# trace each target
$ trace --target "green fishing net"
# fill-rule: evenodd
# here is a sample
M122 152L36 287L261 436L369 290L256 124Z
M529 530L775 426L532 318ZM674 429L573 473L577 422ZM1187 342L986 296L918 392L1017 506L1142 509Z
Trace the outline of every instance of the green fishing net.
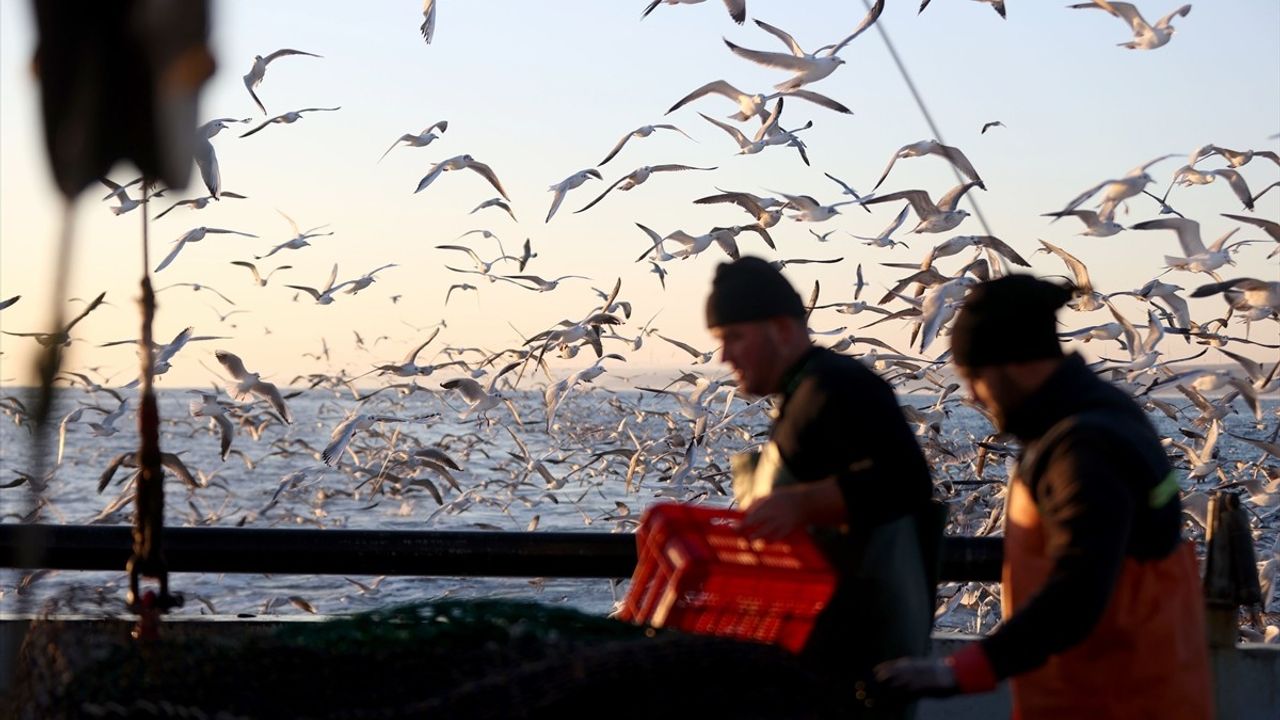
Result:
M655 630L563 608L532 603L472 600L415 604L319 622L165 622L158 640L143 644L130 638L132 623L123 620L34 622L25 640L8 714L21 718L94 717L323 718L494 718L653 717L663 714L731 713L731 717L796 718L821 716L809 673L786 651L769 646Z

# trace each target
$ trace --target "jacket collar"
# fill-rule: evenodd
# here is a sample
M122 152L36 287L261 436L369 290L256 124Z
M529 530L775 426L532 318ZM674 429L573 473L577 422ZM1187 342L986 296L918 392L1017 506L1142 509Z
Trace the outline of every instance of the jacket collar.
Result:
M1038 439L1061 420L1077 413L1089 406L1096 398L1098 380L1088 368L1080 356L1073 353L1065 358L1048 378L1019 405L1006 414L1006 430L1025 443Z
M783 373L780 379L778 391L785 397L790 397L804 377L810 365L822 349L817 346L811 346Z

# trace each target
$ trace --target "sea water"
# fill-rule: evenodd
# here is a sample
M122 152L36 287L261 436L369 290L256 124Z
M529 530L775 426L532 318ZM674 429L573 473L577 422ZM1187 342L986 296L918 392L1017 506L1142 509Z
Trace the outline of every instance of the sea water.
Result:
M188 415L189 392L167 389L159 392L163 451L177 453L205 487L193 491L171 476L166 481L166 526L338 529L631 532L648 504L676 497L726 507L733 499L727 472L730 455L758 444L767 432L769 417L762 411L709 433L683 489L670 485L695 427L669 396L595 389L571 395L548 433L541 392L511 393L521 425L504 405L488 412L485 419L461 418L461 408L445 396L423 391L400 399L389 393L361 409L407 417L440 413L424 423L387 423L361 434L351 443L366 466L382 464L393 451L418 445L445 449L463 468L452 473L462 492L426 472L443 495L443 507L420 488L371 496L369 477L353 473L350 455L332 469L303 447L324 448L334 427L357 406L348 391L310 390L288 400L294 423L267 427L257 441L239 429L232 446L246 455L220 460L217 430ZM611 611L626 585L605 579L394 577L174 573L170 587L188 598L178 614L302 615L308 611L288 598L301 598L318 614L344 614L405 602L450 597L499 597L563 604L601 615ZM39 494L28 483L0 490L3 523L14 523L38 506L35 523L130 525L132 504L106 514L103 510L130 491L119 483L133 471L121 468L111 486L97 493L98 479L112 458L138 448L136 421L131 410L111 436L95 438L82 422L68 425L62 459ZM48 610L108 614L123 613L127 576L119 572L0 570L0 613ZM940 588L940 625L970 630L988 630L998 618L995 587L953 582ZM973 502L968 493L998 494L1007 463L996 458L984 475L993 485L960 485L939 490L952 507L951 531L999 533L999 525L963 513L990 514L993 502ZM1275 427L1280 402L1268 399L1261 424L1242 408L1226 418L1218 446L1220 463L1231 480L1234 460L1255 461L1261 452L1226 433L1262 438ZM37 468L31 425L0 422L0 485ZM941 422L940 440L969 448L992 431L983 415L958 403ZM83 403L115 402L106 396L68 390L61 392L45 452L45 467L52 465L58 444L57 421ZM1261 563L1276 546L1280 519L1254 511ZM973 479L972 458L965 462L933 462L936 481ZM554 488L529 469L508 427L563 485ZM1150 415L1163 436L1185 441L1179 427L1192 428L1189 418L1176 423L1159 414ZM711 429L725 412L742 410L745 401L720 401L708 407ZM647 462L627 486L628 455L645 445ZM935 397L907 395L902 402L927 409ZM592 453L619 448L628 452L591 459ZM1186 518L1189 535L1203 534L1192 517ZM24 392L10 389L3 394L26 399ZM81 419L94 421L102 413L86 412ZM1219 484L1213 476L1200 489Z

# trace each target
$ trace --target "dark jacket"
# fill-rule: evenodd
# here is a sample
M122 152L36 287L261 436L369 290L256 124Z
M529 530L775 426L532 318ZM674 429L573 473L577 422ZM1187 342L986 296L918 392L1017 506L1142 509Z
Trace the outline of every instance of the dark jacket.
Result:
M784 376L783 403L771 435L789 469L801 483L835 477L845 501L850 527L857 532L911 513L928 503L932 495L930 473L922 452L904 417L891 387L858 360L821 348L813 348Z
M1145 561L1167 557L1181 541L1181 512L1175 477L1155 431L1141 408L1122 391L1096 377L1076 354L1068 357L1035 393L1007 416L1007 429L1024 443L1017 480L1027 484L1042 518L1046 554L1055 558L1053 573L1038 593L981 645L997 677L1016 675L1041 666L1049 657L1081 642L1095 626L1107 605L1126 557Z
M927 654L935 592L926 560L933 552L922 551L916 515L929 508L932 492L928 466L888 384L860 362L825 349L813 348L785 375L781 409L771 435L788 470L798 482L812 482L835 477L847 508L847 528L814 534L840 573L836 591L812 632L804 655L852 687L854 679L868 677L874 664L897 656Z

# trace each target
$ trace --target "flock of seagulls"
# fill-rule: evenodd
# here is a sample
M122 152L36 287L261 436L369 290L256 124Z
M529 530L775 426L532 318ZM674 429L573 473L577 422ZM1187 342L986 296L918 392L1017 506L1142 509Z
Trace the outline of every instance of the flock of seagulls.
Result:
M953 513L949 532L982 535L998 531L1007 469L1017 449L963 393L940 346L973 286L1045 254L1054 267L1034 271L1070 279L1075 294L1062 316L1061 338L1086 345L1095 370L1140 401L1169 432L1168 451L1181 473L1192 535L1204 532L1203 500L1214 487L1244 488L1262 552L1260 569L1274 588L1280 577L1280 420L1273 400L1280 385L1280 353L1267 342L1280 318L1280 285L1273 260L1280 255L1280 223L1255 211L1267 189L1255 195L1248 182L1274 178L1280 158L1273 150L1202 144L1173 173L1156 173L1166 154L1116 176L1101 159L1093 184L1063 205L1044 202L1045 230L1064 217L1079 223L1081 237L1061 243L1004 238L977 229L963 205L970 193L1005 191L977 170L988 146L1017 131L996 120L971 129L963 144L901 136L868 193L840 178L871 174L876 166L824 170L826 198L795 191L737 189L711 174L717 167L674 162L641 165L606 184L603 167L625 153L639 164L658 134L698 143L679 116L671 122L632 125L596 164L549 183L548 226L570 194L598 188L577 214L666 173L680 173L705 187L688 201L724 216L716 227L675 228L637 217L621 254L646 270L644 291L620 280L601 290L584 274L540 258L530 238L505 248L499 232L480 227L431 248L443 267L467 280L440 288L445 308L455 294L483 295L514 286L528 302L583 297L569 317L529 334L516 330L506 348L457 345L470 302L455 303L446 323L375 338L326 327L292 379L249 371L262 353L226 320L246 309L204 283L178 282L162 287L211 291L221 331L197 335L194 325L151 349L157 374L210 357L213 387L191 390L186 415L165 428L165 447L199 446L165 459L189 489L190 523L340 525L364 514L413 515L420 504L431 512L421 523L493 529L492 518L511 517L513 530L565 525L565 518L630 532L644 504L658 498L727 503L729 454L759 445L769 424L770 400L743 397L715 360L718 349L662 329L662 313L632 315L700 258L764 254L778 267L826 264L848 269L848 283L834 288L814 284L806 305L814 341L859 358L894 386ZM719 79L682 96L665 114L715 107L708 95L729 99L733 116L697 112L718 143L730 136L743 162L797 161L771 146L796 149L804 165L823 165L799 133L851 113L847 106L813 89L846 63L842 56L881 16L883 0L831 43L808 52L785 30L756 18L754 27L779 41L787 51L755 50L724 40L731 55L780 73L771 92L748 92ZM239 279L255 293L285 293L325 307L375 289L381 273L415 271L402 259L351 277L334 263L322 283L289 275L296 265L261 262L286 251L324 257L310 241L337 233L326 223L305 230L281 211L291 230L254 254L240 249L258 233L203 225L175 234L167 228L195 212L216 214L224 199L251 200L224 189L213 137L254 120L223 116L196 129L201 194L174 202L153 218L172 246L153 272L191 271L196 253L246 269ZM118 434L134 409L121 386L96 369L76 368L59 376L83 397L59 418L59 466L47 477L26 477L3 493L23 485L54 497L69 468L96 459L95 444ZM1099 241L1171 242L1171 230L1178 240L1134 287L1108 287L1092 276L1075 249ZM445 173L467 169L483 178L498 196L469 200L461 213L524 227L494 166L447 149L405 197L429 190ZM262 113L241 139L331 107L315 107L269 116L261 97L268 64L279 59L319 66L321 54L284 48L255 58L245 78L246 106ZM1096 8L1125 20L1135 35L1124 47L1151 50L1167 44L1185 5L1150 26L1131 4L1098 0L1071 7ZM970 630L995 617L996 598L978 585L953 584L942 589L940 617L967 618ZM662 385L633 382L627 361L648 342L676 350L685 364ZM369 163L376 168L399 146L429 153L455 142L448 120L434 120L419 133L404 133ZM69 345L88 331L105 292L53 333L3 331L45 345ZM111 213L126 216L165 192L103 178ZM1177 211L1174 187L1245 208L1194 219ZM907 161L955 170L960 183L950 188L901 182ZM234 473L260 477L267 466L281 473L258 497L229 482ZM92 520L120 523L132 497L125 486ZM1268 616L1241 629L1271 640L1280 634L1274 601ZM99 492L137 459L126 452L106 461ZM882 292L864 278L863 265L886 267L897 275ZM30 417L20 397L6 395L0 410L21 425ZM866 333L877 326L905 328L909 341L892 344ZM833 257L801 257L789 248L811 237ZM426 0L420 33L432 43L437 4ZM1206 245L1201 222L1231 222L1230 230ZM816 112L818 117L783 126L784 110ZM745 25L745 2L725 0L731 18ZM645 18L661 5L697 4L686 0L654 0L641 10ZM590 363L567 373L555 361L580 356ZM1170 177L1163 198L1147 190L1158 178ZM7 320L21 298L0 301ZM48 500L32 517L53 513L56 500ZM1230 188L1219 195L1198 188L1215 183ZM402 297L375 298L388 309ZM537 514L515 522L520 508ZM223 512L207 509L221 496ZM987 1L1004 17L1004 3Z

